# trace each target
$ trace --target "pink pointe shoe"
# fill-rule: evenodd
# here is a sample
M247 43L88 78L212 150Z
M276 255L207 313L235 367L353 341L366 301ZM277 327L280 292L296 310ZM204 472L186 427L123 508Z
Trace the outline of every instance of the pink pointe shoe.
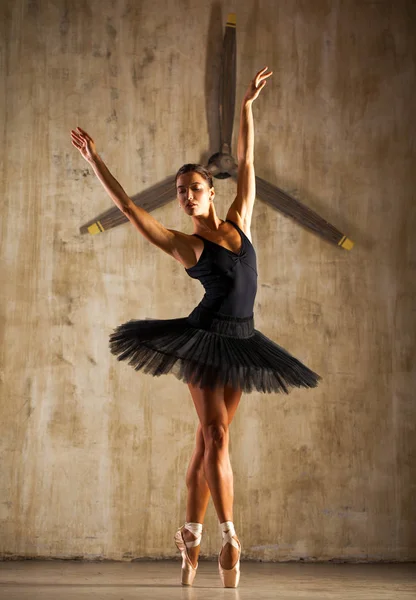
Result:
M240 577L240 567L241 545L239 541L234 539L233 536L236 535L235 529L233 524L230 520L221 524L223 539L222 549L228 542L229 543L239 550L237 562L235 564L231 569L224 569L221 565L220 561L222 548L220 552L218 560L220 576L224 587L229 588L235 588L238 586Z
M185 523L185 525L177 530L174 537L175 543L181 553L182 557L181 580L182 585L191 586L194 580L198 566L198 562L195 568L188 555L187 548L195 547L200 544L202 535L202 524L198 523ZM186 529L191 532L192 532L196 539L191 541L186 542L183 536L183 530Z

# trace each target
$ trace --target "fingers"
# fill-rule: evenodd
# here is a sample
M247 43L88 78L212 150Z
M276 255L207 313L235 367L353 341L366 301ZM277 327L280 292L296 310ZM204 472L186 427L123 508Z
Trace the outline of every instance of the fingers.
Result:
M256 78L263 75L263 76L268 77L274 72L270 71L267 73L266 73L268 69L268 66L267 66L262 69L256 74Z
M72 129L71 131L71 140L74 146L75 146L79 149L83 147L85 145L86 141L87 140L85 140L75 132Z
M84 135L87 140L92 141L92 139L87 132L82 129L81 129L78 125L77 130L80 132Z
M257 73L254 79L254 83L256 88L258 89L261 83L262 85L263 83L262 88L266 82L267 78L271 76L273 72L272 71L268 71L268 67L266 66Z
M87 132L77 126L76 130L71 130L71 140L73 145L84 154L85 151L90 153L94 151L95 146L94 142Z
M89 142L93 143L93 141L89 134L83 130L79 127L78 126L76 130L71 130L71 134L72 138L77 140L80 142Z
M89 140L83 131L82 133L79 127L77 130L71 130L71 141L74 147L78 149L84 158L86 158L90 151L90 147L93 143L90 137Z
M78 133L77 131L71 130L71 135L72 139L74 139L80 142L86 141L86 139L84 135Z
M71 141L74 146L79 149L83 147L83 144L82 144L78 142L77 142L73 137Z

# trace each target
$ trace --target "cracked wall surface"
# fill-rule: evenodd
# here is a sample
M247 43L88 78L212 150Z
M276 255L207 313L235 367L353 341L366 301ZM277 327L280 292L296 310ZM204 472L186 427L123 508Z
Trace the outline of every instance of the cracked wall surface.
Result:
M416 304L415 199L415 4L410 0L348 1L246 0L208 3L186 0L92 1L3 0L0 7L2 164L0 383L0 557L134 558L176 556L172 533L185 519L185 477L198 421L187 386L171 375L153 378L117 361L108 351L108 336L120 322L149 317L165 319L187 316L204 295L201 285L189 278L180 264L146 240L129 223L97 236L80 235L79 227L112 205L89 166L70 143L70 129L80 125L92 136L102 157L130 196L173 174L185 162L203 162L218 149L217 93L223 30L229 10L237 13L237 104L233 143L235 155L239 105L249 80L263 64L274 70L274 76L254 106L256 174L291 193L356 242L351 252L329 244L257 198L251 230L258 261L259 282L254 326L324 377L318 388L282 394L244 394L231 428L231 458L234 470L236 528L242 542L243 557L264 560L412 560L416 559L415 468L415 308ZM191 233L192 224L174 200L151 213L167 227ZM215 512L210 503L201 555L215 556L221 539ZM215 180L217 214L223 219L235 193L235 182Z

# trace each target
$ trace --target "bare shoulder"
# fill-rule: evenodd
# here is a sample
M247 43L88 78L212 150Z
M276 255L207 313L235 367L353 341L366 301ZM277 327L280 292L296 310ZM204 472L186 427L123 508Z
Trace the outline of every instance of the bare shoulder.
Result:
M171 248L170 255L183 265L185 268L189 268L195 265L198 261L203 249L203 242L198 238L192 235L186 234L180 231L169 229L167 230L173 234L173 239L171 243Z
M237 224L239 228L243 231L250 241L252 241L251 233L250 229L251 223L246 221L241 218L241 216L235 208L234 208L232 204L227 213L226 219L230 220Z

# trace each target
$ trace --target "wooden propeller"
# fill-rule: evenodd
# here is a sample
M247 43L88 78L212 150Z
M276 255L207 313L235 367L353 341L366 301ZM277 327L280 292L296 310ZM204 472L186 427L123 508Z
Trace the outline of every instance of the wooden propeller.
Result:
M232 13L228 15L223 41L222 64L220 78L219 107L220 141L220 151L211 156L206 166L216 178L225 178L232 177L236 180L237 164L231 153L231 145L234 117L236 89L236 15ZM326 240L347 250L351 250L354 244L348 237L315 212L287 193L256 175L256 192L258 197L271 206ZM175 198L175 176L172 175L161 182L132 197L133 202L149 212L158 208ZM92 220L80 227L80 232L94 234L99 233L118 226L128 221L127 217L115 206L109 209Z

